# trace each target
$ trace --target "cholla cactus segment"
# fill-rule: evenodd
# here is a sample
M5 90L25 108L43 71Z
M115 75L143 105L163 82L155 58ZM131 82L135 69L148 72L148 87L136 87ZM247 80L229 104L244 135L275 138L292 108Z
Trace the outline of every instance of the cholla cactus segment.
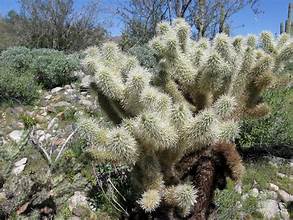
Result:
M163 192L163 198L166 203L170 205L179 207L183 212L184 216L185 216L190 213L189 212L196 202L197 196L197 191L194 187L194 186L188 183L184 184L180 184L176 186L173 186L165 188Z
M90 118L88 118L82 117L78 119L78 124L81 134L85 136L90 142L96 146L104 148L109 142L109 138L108 134L109 132L107 129L99 127L99 122Z
M273 53L277 52L275 50L274 41L272 33L268 32L262 32L260 36L260 39L261 45L265 52L269 53Z
M117 45L118 44L116 44L112 42L108 42L102 45L101 52L104 59L106 61L110 63L115 63L115 61L119 61L120 57L119 58L120 53L119 49Z
M156 28L156 34L159 35L163 35L165 34L170 30L170 26L168 22L164 21L163 21L159 23Z
M285 43L288 43L290 38L289 34L285 33L284 33L280 35L278 39L277 47L280 48L281 48L287 44Z
M179 18L174 21L175 31L176 31L180 46L183 51L186 51L187 45L187 43L190 37L190 27L185 21L183 18Z
M96 56L87 56L82 60L81 64L86 73L91 74L89 75L94 75L97 70L98 66L97 64L97 60L98 60Z
M159 191L157 190L149 190L145 192L142 195L141 199L138 200L138 203L142 209L146 212L151 212L155 210L160 204L161 200L161 196Z
M159 114L155 112L153 113L146 113L142 114L140 120L139 124L139 128L143 141L147 144L154 147L155 150L161 149L160 150L173 148L175 147L178 140L178 134L177 134L175 129L168 121L163 118L161 118Z
M171 100L169 96L163 93L152 87L146 87L142 92L142 93L140 97L140 104L141 102L145 111L155 111L158 113L164 114L165 115L169 113L171 109Z
M113 69L112 69L109 67L101 65L97 71L96 72L95 79L98 86L102 91L105 95L113 99L117 100L121 100L123 98L124 88L124 84L122 83L121 76L120 78L118 74L113 73Z
M247 38L247 43L248 47L252 48L256 48L256 36L252 35L249 35Z
M242 37L235 37L232 43L232 44L234 47L236 52L238 53L242 53L244 48L244 44L243 39Z
M138 148L136 140L133 137L125 128L122 127L111 130L109 134L109 142L107 146L107 150L108 149L115 155L117 155L117 157L121 158L121 161L124 161L130 164L134 164L136 162L138 155Z
M237 122L233 120L228 120L230 121L225 121L221 123L220 124L218 128L218 133L217 137L219 142L223 142L227 143L233 141L238 137L240 130L239 126Z
M193 206L196 202L197 194L197 190L190 184L181 184L177 186L176 186L174 191L174 195L177 205L182 208L189 208Z
M214 48L221 56L225 61L230 62L231 62L233 57L234 57L233 51L231 47L232 46L231 43L230 38L225 34L218 34L215 38L213 44Z
M186 124L187 123L192 119L192 114L188 107L186 105L182 104L175 104L172 109L172 113L171 118L172 116L172 122L178 130L181 130Z
M204 110L196 116L193 120L189 122L185 128L183 129L184 135L183 139L185 140L187 147L193 147L199 145L197 144L202 144L207 145L214 142L215 138L216 138L215 133L216 128L217 130L217 121L215 113L211 110L210 109L208 110Z
M84 53L86 56L87 57L95 57L100 55L100 51L98 47L96 46L91 46L87 48L84 52Z
M232 96L226 95L222 95L222 96L218 98L218 99L214 105L213 107L216 114L217 115L221 118L224 119L231 117L234 112L237 105L235 98Z
M280 66L281 63L284 62L288 61L288 60L292 59L293 55L293 42L289 44L282 48L281 50L277 56L276 61L276 65L275 69L277 70Z

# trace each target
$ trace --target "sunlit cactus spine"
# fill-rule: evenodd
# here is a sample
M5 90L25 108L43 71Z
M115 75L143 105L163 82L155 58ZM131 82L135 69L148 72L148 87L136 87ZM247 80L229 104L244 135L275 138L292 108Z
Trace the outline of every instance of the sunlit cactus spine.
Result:
M199 189L178 174L176 167L182 158L191 153L198 154L204 150L210 150L223 155L227 162L233 180L239 181L244 170L239 156L233 143L239 132L239 124L243 117L257 117L266 114L269 110L268 106L262 103L261 94L271 84L274 74L278 74L285 61L293 56L293 42L288 36L282 35L277 41L269 32L263 32L259 38L254 36L231 38L224 34L218 34L212 42L203 38L198 41L192 41L190 28L183 19L176 19L172 26L165 22L159 24L157 28L157 35L148 44L155 50L159 68L159 73L152 73L140 66L135 58L123 53L113 42L106 43L100 48L91 48L86 51L84 61L84 69L94 77L93 87L97 93L102 108L113 123L112 127L106 127L99 121L81 117L79 121L79 128L91 144L90 152L98 162L107 162L119 164L127 164L132 167L131 180L134 194L140 207L147 213L155 212L163 203L178 208L184 217L188 215L197 201Z

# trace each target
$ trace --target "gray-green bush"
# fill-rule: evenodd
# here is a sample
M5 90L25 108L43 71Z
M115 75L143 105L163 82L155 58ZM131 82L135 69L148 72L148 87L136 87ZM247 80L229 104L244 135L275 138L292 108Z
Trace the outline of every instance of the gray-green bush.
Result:
M264 95L264 99L271 107L271 113L265 117L259 118L248 118L243 121L241 128L240 139L239 137L240 146L246 147L255 146L284 145L289 145L293 144L293 120L292 116L293 112L293 88L287 87L287 88L268 90Z
M34 77L31 73L25 72L16 72L15 70L5 67L0 67L0 103L5 101L14 102L30 103L37 98L39 94L38 91L41 87L35 82Z
M70 83L74 80L73 71L78 69L79 61L77 57L73 56L69 56L60 51L49 49L33 49L32 52L34 59L30 67L32 72L36 78L43 86L47 88L51 88L69 83Z
M23 47L14 47L6 50L1 53L0 58L0 65L13 70L17 75L19 71L20 72L27 72L33 75L37 82L46 88L51 88L62 85L70 83L74 80L73 71L78 69L79 65L79 61L78 57L71 55L66 55L64 52L51 49L30 49Z

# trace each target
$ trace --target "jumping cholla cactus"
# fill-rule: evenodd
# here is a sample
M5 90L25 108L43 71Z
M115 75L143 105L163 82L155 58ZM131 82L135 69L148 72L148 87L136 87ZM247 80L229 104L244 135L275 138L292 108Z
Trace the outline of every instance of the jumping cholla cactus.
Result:
M232 144L239 132L239 123L242 117L265 115L269 110L265 103L261 103L261 92L268 87L273 78L283 66L283 62L293 56L293 43L286 34L281 35L279 39L275 40L271 33L263 32L258 40L255 36L229 38L226 34L218 34L213 41L202 39L198 41L193 41L190 36L190 28L184 20L176 19L172 26L165 22L160 23L157 28L157 34L149 44L156 52L160 73L153 74L139 65L136 59L120 51L116 44L110 42L106 43L100 48L92 47L86 50L86 56L83 62L84 68L87 73L93 75L93 87L97 92L102 107L116 125L112 128L94 119L82 117L78 120L80 129L91 144L90 152L93 158L100 162L108 162L133 166L131 178L135 196L140 207L146 212L154 212L162 203L176 208L183 216L187 216L203 195L200 188L195 185L198 180L192 181L191 177L180 175L176 167L186 155L217 152L222 154L226 161L233 179L239 180L244 170L240 158Z

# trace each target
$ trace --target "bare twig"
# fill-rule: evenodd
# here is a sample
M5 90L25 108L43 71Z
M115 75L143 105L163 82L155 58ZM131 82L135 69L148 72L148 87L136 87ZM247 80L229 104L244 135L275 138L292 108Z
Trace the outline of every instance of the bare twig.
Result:
M75 129L68 137L62 146L61 149L58 154L57 157L56 157L54 162L56 163L62 155L63 152L66 146L69 141L77 131L77 129Z

